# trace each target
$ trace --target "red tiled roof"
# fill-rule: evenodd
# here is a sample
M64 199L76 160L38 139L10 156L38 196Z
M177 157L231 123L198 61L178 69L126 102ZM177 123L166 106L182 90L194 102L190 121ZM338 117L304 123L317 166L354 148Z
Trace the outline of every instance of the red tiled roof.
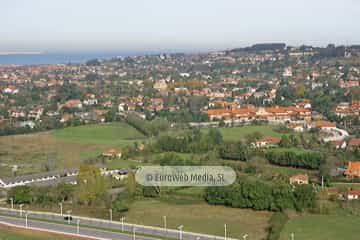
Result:
M352 138L349 142L349 146L360 146L360 138Z
M313 123L315 127L320 127L318 128L325 127L335 127L336 125L336 123L335 122L323 121L317 121Z
M267 136L265 137L263 137L257 140L256 142L265 142L269 143L276 144L280 143L281 139L277 137Z
M360 172L360 161L355 161L351 162L352 161L348 162L348 166L345 172L345 174L350 175L354 173L352 172Z
M308 181L308 176L305 174L298 174L290 177L291 180L295 180Z
M353 190L348 190L348 195L360 195L360 189L351 189Z

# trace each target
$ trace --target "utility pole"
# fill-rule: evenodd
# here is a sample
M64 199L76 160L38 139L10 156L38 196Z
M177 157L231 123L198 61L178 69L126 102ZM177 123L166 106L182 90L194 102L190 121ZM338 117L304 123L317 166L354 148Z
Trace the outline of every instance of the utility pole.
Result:
M111 221L112 223L112 209L110 207L109 212L110 223Z
M227 226L228 225L224 224L224 240L228 239L227 238Z

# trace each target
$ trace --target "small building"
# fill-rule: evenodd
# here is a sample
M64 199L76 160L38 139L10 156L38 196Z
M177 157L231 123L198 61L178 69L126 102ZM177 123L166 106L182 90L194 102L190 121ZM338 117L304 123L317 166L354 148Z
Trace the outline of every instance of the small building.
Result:
M91 93L87 93L86 95L85 93L85 99L84 97L83 103L84 105L89 106L97 105L98 103L98 101L95 94Z
M119 151L115 149L109 149L105 151L102 154L102 156L106 157L115 158L121 158L122 154L121 151Z
M309 182L308 175L306 174L300 174L292 176L291 176L289 180L290 184L294 185L295 184L301 185L304 184L308 184Z
M70 121L73 117L73 115L71 114L66 113L64 114L63 114L62 118L60 120L61 123L64 123Z
M337 123L328 121L320 120L322 121L317 121L312 123L313 127L322 129L323 130L330 130L334 128L336 128L336 124Z
M348 147L352 149L355 149L360 147L360 138L354 138L350 139L350 140L348 144Z
M17 94L19 91L16 86L12 85L10 85L4 89L3 92L7 94Z
M70 100L69 100L65 102L65 106L68 108L76 108L80 109L84 106L82 106L82 102L78 99L72 99Z
M346 199L351 200L356 200L360 199L360 189L355 189L351 190L348 190L346 194Z
M268 147L272 147L276 146L280 143L281 139L277 137L265 136L267 137L263 137L255 141L255 147L259 148Z
M335 147L335 149L345 149L347 146L346 141L340 140L333 140L335 141L330 141L331 145Z
M354 162L349 161L348 164L348 165L344 173L348 178L359 177L360 177L360 161L352 161Z
M291 123L286 126L291 129L295 132L304 132L304 128L303 124L301 124Z

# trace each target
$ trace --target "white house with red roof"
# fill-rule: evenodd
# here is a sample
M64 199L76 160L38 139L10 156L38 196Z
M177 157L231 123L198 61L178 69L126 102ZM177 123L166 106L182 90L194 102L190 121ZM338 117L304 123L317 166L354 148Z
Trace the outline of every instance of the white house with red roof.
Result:
M17 87L13 85L10 85L4 89L3 92L3 93L10 94L17 94L19 91Z

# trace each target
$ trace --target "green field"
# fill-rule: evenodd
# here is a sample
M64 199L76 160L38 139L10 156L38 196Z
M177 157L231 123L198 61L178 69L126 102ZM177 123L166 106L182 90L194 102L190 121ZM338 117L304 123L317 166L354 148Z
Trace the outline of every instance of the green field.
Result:
M167 216L167 224L169 228L175 228L180 225L184 225L184 231L192 231L223 236L224 232L224 224L227 224L228 236L241 239L244 234L249 234L249 239L264 239L266 235L266 229L268 220L271 215L271 212L261 211L256 211L245 209L228 208L223 206L217 206L207 205L206 203L190 204L171 204L156 200L148 200L144 201L137 201L132 204L129 211L126 214L127 221L136 223L162 227L163 225L163 216Z
M82 126L66 128L54 131L52 135L58 138L63 139L74 141L81 143L111 144L121 144L128 140L135 140L144 139L144 136L134 128L125 123L111 123L107 124L87 125Z
M257 132L261 133L264 136L266 136L281 137L282 134L275 131L274 130L274 126L261 126L249 125L251 126L235 127L219 128L219 129L223 136L224 140L233 141L244 139L246 135L251 134ZM208 129L204 129L201 131L208 131Z
M301 216L293 218L286 224L281 236L280 240L286 240L291 239L289 234L294 233L294 239L299 240L307 240L311 239L322 240L337 240L342 239L351 240L355 240L359 239L360 233L359 222L360 224L360 216L334 215L312 215L310 216Z
M18 165L18 175L41 172L46 170L44 165L51 161L54 169L60 169L78 167L84 160L97 157L105 150L112 148L120 150L126 145L132 144L136 141L141 142L145 140L144 136L132 127L124 123L112 123L110 124L90 125L61 129L49 132L44 132L32 134L6 136L0 137L0 163L2 164L0 168L0 175L5 176L11 176L11 165ZM133 163L122 162L118 160L111 164L125 165L129 165Z
M0 225L0 240L25 240L23 239L30 240L50 240L48 239L57 240L62 240L79 239L77 238L67 237L55 234L47 233L44 232L30 231L24 229L8 227L6 226Z

